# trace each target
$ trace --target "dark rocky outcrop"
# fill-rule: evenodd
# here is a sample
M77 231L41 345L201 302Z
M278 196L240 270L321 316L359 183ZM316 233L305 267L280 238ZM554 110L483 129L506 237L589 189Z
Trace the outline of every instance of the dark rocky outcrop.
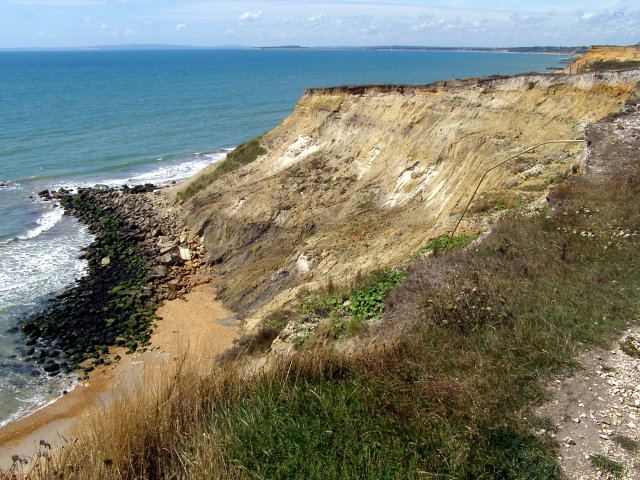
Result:
M81 256L89 262L89 272L76 285L55 299L44 309L21 323L21 329L28 336L23 353L41 365L44 371L52 375L62 372L68 373L76 369L88 358L94 358L91 365L83 364L86 373L96 365L112 362L108 355L111 346L125 346L132 352L147 345L156 319L155 310L163 301L184 295L193 285L207 279L200 269L200 257L203 251L197 240L186 231L179 232L174 216L167 212L160 214L157 210L158 196L149 193L156 189L152 184L119 190L102 188L94 189L80 189L77 194L69 195L68 191L51 193L45 190L38 195L43 198L58 197L66 212L88 226L96 239Z

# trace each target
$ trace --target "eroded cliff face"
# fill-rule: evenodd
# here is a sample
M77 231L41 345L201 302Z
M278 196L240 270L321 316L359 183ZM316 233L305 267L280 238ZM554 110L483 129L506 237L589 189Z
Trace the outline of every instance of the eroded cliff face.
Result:
M549 140L581 138L583 126L621 108L640 80L640 71L572 75L523 75L514 77L443 82L422 86L370 86L311 89L301 98L292 114L261 140L268 152L255 162L221 178L189 201L186 207L188 227L203 235L208 257L221 275L220 295L232 309L247 317L249 328L270 311L294 297L299 288L315 288L331 279L336 283L348 281L358 272L398 264L434 237L451 229L485 170L525 148ZM577 167L583 144L548 145L492 171L479 189L485 199L498 195L511 198L516 205L544 198L545 187L552 179ZM489 226L492 216L479 212L463 220L461 231L476 232Z
M588 69L589 65L599 62L610 62L612 61L619 62L640 61L640 45L632 45L630 46L591 46L585 54L578 57L565 70L566 73L581 71Z

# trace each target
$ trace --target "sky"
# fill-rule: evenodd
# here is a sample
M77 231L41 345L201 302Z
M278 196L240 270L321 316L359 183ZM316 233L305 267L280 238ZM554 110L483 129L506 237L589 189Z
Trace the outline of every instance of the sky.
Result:
M41 47L72 47L131 44L164 44L206 46L236 45L255 46L297 45L314 46L414 45L460 47L505 47L546 45L565 46L603 44L629 45L640 42L640 0L516 0L508 2L492 0L316 0L308 1L258 0L0 0L0 48Z

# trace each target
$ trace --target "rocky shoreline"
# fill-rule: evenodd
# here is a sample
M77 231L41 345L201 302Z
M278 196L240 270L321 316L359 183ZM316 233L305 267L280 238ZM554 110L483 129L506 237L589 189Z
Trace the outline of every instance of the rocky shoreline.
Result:
M69 289L50 302L45 308L21 322L20 328L27 338L21 352L26 361L35 361L48 375L69 374L80 369L80 379L84 379L96 366L109 365L121 357L113 352L113 347L125 347L126 354L145 349L158 319L154 312L164 301L182 297L197 285L212 281L203 259L204 248L199 237L180 227L176 214L163 192L151 184L131 188L111 189L101 186L90 189L80 189L75 195L65 191L53 192L44 191L39 194L44 199L58 199L68 215L72 215L87 226L96 239L81 256L88 261L88 274Z

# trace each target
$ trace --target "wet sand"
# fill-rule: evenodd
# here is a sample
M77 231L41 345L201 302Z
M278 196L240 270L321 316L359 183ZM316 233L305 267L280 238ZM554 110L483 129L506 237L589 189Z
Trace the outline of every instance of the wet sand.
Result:
M156 313L162 318L151 339L151 345L146 352L127 355L121 353L122 359L118 364L99 368L91 374L90 379L53 403L16 422L11 423L0 430L0 468L6 469L11 467L11 455L34 456L42 439L55 447L73 439L73 427L97 408L105 408L117 394L135 389L143 379L149 379L148 372L160 365L165 365L183 355L192 353L202 359L213 359L231 346L238 333L238 325L233 314L227 311L215 299L215 289L210 285L202 285L195 288L182 299L167 301Z

